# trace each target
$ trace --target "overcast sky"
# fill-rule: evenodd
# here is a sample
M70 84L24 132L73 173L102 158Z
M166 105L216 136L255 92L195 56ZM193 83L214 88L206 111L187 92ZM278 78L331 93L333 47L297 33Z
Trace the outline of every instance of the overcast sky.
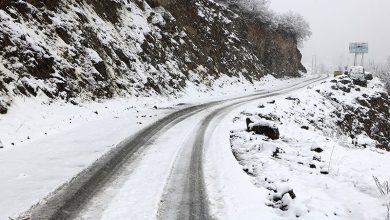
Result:
M349 53L348 48L349 42L369 42L369 53L366 59L366 64L371 60L378 62L385 62L390 55L390 0L271 0L271 8L278 12L294 11L303 15L310 23L313 34L310 40L304 43L303 54L303 60L304 64L311 64L312 55L317 55L317 63L323 63L331 69L341 65L353 64L353 56Z

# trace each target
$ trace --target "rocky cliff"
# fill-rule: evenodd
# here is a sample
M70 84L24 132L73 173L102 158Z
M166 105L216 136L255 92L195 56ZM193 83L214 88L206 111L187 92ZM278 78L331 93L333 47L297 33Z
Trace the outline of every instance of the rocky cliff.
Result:
M258 79L266 74L272 74L277 77L288 76L297 77L304 68L301 64L301 55L297 47L297 40L286 32L269 29L264 23L240 12L238 8L230 9L226 6L209 0L72 0L0 0L0 113L6 113L14 96L46 96L50 99L62 99L75 103L81 100L92 100L117 96L149 96L155 94L172 95L184 89L188 83L211 85L215 79L223 75L233 76L243 76L250 81Z

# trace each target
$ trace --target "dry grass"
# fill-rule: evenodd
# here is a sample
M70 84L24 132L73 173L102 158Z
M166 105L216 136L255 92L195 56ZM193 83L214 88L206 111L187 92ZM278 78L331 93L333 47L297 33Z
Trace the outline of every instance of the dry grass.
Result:
M381 183L379 179L377 177L373 176L373 178L379 191L381 195L385 198L386 202L387 213L386 220L390 220L390 203L389 199L390 193L390 188L389 181L383 181L383 183Z

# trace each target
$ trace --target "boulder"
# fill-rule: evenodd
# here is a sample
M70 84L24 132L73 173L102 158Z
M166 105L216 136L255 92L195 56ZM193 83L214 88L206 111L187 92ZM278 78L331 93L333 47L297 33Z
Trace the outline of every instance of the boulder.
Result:
M351 82L349 79L343 78L345 79L341 79L340 82L341 83L345 85L348 84L352 83Z
M367 80L373 80L373 75L370 73L366 73L365 78Z
M367 87L367 80L365 79L353 79L353 83L356 85L363 87Z
M2 103L0 103L0 114L6 114L8 110L5 106L2 105Z
M309 130L309 127L305 125L300 127L302 128L300 129Z
M276 125L272 122L266 120L262 120L257 122L253 122L251 119L247 118L246 121L247 127L247 131L255 132L257 134L264 135L272 139L273 140L279 139L280 135L279 131Z
M274 100L267 102L270 104L275 104L276 101Z
M342 86L338 88L340 89L340 90L344 92L349 93L351 92L351 88Z

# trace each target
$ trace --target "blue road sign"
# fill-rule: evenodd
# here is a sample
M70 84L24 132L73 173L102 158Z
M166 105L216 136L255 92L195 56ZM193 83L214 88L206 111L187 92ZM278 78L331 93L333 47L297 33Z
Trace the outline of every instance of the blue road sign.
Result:
M350 43L349 47L350 53L359 53L361 54L368 53L368 43Z

